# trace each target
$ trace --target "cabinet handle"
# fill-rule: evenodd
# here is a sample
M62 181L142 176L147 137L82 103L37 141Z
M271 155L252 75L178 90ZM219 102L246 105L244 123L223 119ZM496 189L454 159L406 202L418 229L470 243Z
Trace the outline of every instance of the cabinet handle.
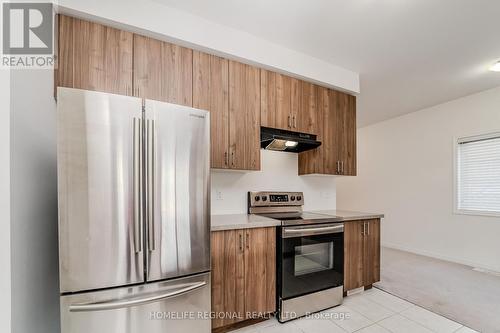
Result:
M288 127L291 128L292 126L291 120L291 116L289 114L288 117Z
M344 161L341 161L341 173L344 174Z
M242 253L243 250L243 237L241 233L239 235L239 248Z
M338 175L340 172L340 161L337 161L336 164L336 171Z
M235 165L234 151L234 149L231 153L231 163L234 168Z
M368 222L366 222L367 226L367 235L370 235L370 223Z
M245 241L246 245L246 248L249 249L249 234L247 231L246 236L246 243Z
M293 116L293 127L296 128L297 128L296 116Z
M363 222L363 228L362 235L364 236L366 233L366 222Z
M229 163L228 160L228 155L227 151L225 152L224 153L224 163L227 167Z

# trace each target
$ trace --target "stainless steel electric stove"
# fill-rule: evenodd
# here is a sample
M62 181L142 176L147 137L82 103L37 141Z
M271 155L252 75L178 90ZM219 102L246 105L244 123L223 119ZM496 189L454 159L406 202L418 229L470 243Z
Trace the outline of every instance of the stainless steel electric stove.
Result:
M304 197L303 192L248 192L248 213L261 215L281 221L281 225L277 231L277 294L278 321L285 322L315 312L341 304L343 299L344 233L344 226L339 217L303 211Z

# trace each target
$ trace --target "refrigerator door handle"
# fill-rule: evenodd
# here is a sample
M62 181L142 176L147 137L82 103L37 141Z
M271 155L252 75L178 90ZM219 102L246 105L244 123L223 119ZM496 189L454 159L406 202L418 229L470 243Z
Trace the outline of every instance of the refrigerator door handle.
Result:
M141 136L142 120L139 118L133 118L133 144L134 150L133 154L134 182L134 242L135 252L138 253L142 252L142 204L142 155L142 134Z
M96 311L111 310L144 305L179 296L190 292L205 286L207 285L207 281L200 281L202 282L191 283L180 285L180 288L166 293L162 293L144 298L122 299L113 301L97 303L75 304L69 306L69 312L83 312Z
M154 219L154 204L155 200L154 187L155 165L155 120L147 120L146 133L147 146L146 150L147 154L146 158L147 168L147 200L148 232L148 245L149 251L155 251L156 247Z

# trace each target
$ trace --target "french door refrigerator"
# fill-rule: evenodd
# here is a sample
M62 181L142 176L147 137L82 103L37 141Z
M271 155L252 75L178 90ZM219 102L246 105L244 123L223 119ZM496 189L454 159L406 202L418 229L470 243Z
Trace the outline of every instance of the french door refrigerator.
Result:
M126 96L58 87L57 121L60 291L61 309L61 332L66 333L210 332L210 246L209 205L209 112L186 107Z

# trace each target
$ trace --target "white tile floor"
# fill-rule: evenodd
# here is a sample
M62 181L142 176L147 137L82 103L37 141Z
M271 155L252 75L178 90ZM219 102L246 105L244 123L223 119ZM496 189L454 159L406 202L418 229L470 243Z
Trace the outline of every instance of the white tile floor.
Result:
M278 323L276 319L267 320L258 324L234 331L236 333L343 333L348 332L371 333L470 333L476 332L457 323L377 289L373 289L344 298L344 303L340 306L326 310L308 318L302 318L283 324Z

